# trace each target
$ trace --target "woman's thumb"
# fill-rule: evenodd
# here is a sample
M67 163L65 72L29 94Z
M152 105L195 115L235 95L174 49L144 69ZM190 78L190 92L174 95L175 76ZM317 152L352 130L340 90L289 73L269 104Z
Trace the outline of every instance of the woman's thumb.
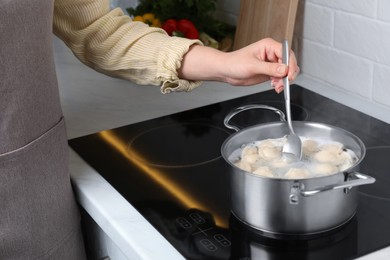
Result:
M257 65L257 66L259 73L259 74L263 74L272 77L281 78L286 76L288 72L288 66L285 64L273 62L263 62L259 65L261 66Z
M272 64L275 66L272 66L274 71L275 71L275 74L271 76L282 77L283 77L287 75L288 70L288 66L286 64L274 63Z

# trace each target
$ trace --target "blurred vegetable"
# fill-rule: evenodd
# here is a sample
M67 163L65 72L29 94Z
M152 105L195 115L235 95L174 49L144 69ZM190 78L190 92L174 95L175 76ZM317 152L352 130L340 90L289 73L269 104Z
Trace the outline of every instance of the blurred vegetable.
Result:
M159 19L152 13L146 13L142 15L138 15L133 18L133 21L140 21L145 23L151 26L156 27L161 27L161 23Z
M176 19L174 20L186 19L192 21L199 32L204 32L211 36L218 41L221 40L227 36L233 36L235 31L235 27L220 21L214 18L213 15L216 9L216 4L217 0L140 0L139 5L135 8L128 8L127 11L133 17L147 13L152 13L161 21L165 21L169 19Z
M196 27L195 26L190 20L184 19L177 20L173 19L169 19L167 20L166 20L162 26L162 27L169 35L174 36L184 37L190 39L198 39L199 37L199 33Z

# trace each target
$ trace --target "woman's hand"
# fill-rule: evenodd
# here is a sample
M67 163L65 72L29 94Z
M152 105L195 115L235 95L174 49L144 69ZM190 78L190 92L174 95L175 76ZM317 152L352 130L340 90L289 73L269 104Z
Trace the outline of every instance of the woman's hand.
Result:
M279 94L283 89L283 85L282 78L288 75L289 80L293 81L299 73L299 68L294 54L290 49L289 67L282 63L282 44L269 38L267 38L235 51L226 53L207 47L196 45L192 46L188 52L184 57L181 68L179 70L179 77L190 80L211 80L222 81L237 86L246 86L253 85L270 80L272 85Z
M233 85L251 85L256 84L270 80L272 85L279 94L283 89L283 82L282 80L287 74L290 81L293 81L299 73L299 69L294 52L290 50L289 65L282 64L282 44L273 40L274 39L266 38L236 51L229 53L229 57L226 62L226 82L227 82Z

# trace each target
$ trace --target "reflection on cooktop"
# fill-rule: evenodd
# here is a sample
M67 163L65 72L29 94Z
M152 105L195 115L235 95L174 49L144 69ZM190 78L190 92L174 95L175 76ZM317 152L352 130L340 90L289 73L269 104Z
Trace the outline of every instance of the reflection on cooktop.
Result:
M128 151L132 157L136 157L144 164L165 167L180 167L193 166L215 160L221 157L219 150L223 142L230 134L227 130L208 124L182 123L184 124L174 124L162 126L147 130L139 134L129 141Z
M351 259L357 253L357 220L355 216L347 223L331 233L316 238L306 239L274 239L258 234L256 230L250 228L244 225L232 215L230 223L231 231L232 245L231 259L298 259L296 260L305 259L325 260L332 259Z
M273 106L285 112L283 95L268 91L219 103L94 134L70 140L69 144L82 158L94 168L158 230L186 259L304 259L308 260L329 259L353 259L379 249L390 245L390 175L386 173L390 167L390 125L305 89L295 85L291 89L292 116L294 120L305 120L338 126L358 136L368 148L366 157L361 164L360 171L377 179L375 184L359 187L359 205L355 216L350 223L341 229L349 232L323 238L330 243L314 243L313 239L308 245L300 243L297 247L290 247L298 242L293 239L285 243L268 244L269 240L253 239L244 229L233 224L230 209L229 177L226 162L220 157L220 150L223 142L233 131L226 129L223 123L225 116L235 108L250 104L261 104ZM243 112L235 118L234 124L244 127L279 120L279 117L272 112L257 109Z

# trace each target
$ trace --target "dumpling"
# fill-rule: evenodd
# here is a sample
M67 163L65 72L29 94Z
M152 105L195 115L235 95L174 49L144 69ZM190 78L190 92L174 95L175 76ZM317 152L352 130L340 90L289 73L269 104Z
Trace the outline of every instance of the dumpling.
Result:
M356 157L354 157L347 151L343 151L339 156L338 161L339 159L338 166L341 172L351 167L355 161L356 159Z
M257 143L258 154L260 158L266 161L271 161L277 159L281 157L282 147L282 139L268 139Z
M322 145L320 149L322 151L328 151L334 153L342 153L343 151L344 145L340 143L336 143L338 142L334 143L330 143Z
M301 179L308 178L310 177L310 173L307 169L303 168L290 168L285 175L285 178L290 179Z
M248 154L244 156L242 156L241 160L244 162L251 164L254 164L259 158L260 157L256 154Z
M234 164L234 165L241 169L242 170L247 172L251 172L252 170L252 168L250 164L246 162L242 161L239 161Z
M273 173L269 167L265 166L260 166L262 167L258 167L255 171L254 169L253 173L256 174L266 177L275 177Z
M307 139L302 142L302 151L304 156L309 156L314 153L318 151L319 148L318 145L317 141L311 139Z
M335 151L327 150L322 150L316 153L312 156L314 160L320 163L327 163L336 164L337 158L337 153L333 152Z
M267 146L263 147L259 147L259 149L258 153L261 158L265 160L270 161L281 158L282 153L282 151L281 147L274 147Z
M256 146L252 145L247 145L249 146L245 146L242 150L241 155L243 156L251 154L257 154L258 152L258 148Z
M280 159L279 160L275 160L270 163L270 166L274 168L283 168L288 166L289 164L290 163L286 160Z
M283 138L262 140L253 142L241 147L241 150L237 150L233 162L239 168L244 171L253 173L261 176L273 178L298 179L302 179L333 174L343 171L351 167L357 158L353 151L346 149L342 143L334 142L329 142L325 143L322 139L311 139L304 137L302 138L303 160L298 162L294 159L287 156L282 151L287 138Z
M251 164L255 163L258 159L258 150L256 146L247 146L243 148L241 154L241 160L244 162Z
M351 166L353 159L350 153L345 149L343 144L339 143L332 143L330 144L326 144L322 146L320 151L313 155L313 157L317 162L324 163L328 163L339 166L343 165L342 169L345 169Z

